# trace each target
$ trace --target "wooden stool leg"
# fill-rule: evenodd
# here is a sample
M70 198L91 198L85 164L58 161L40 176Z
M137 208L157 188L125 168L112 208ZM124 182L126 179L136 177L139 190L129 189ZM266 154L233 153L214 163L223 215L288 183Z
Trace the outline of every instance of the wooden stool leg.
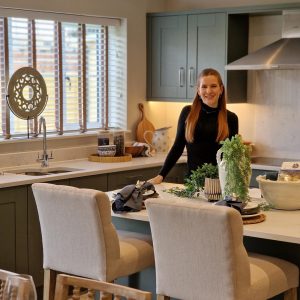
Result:
M284 293L284 300L297 300L297 288L293 288L288 290Z
M49 269L45 269L44 272L44 279L43 296L43 300L54 300L55 288L56 278L57 272L56 272L53 270Z
M110 294L106 292L101 292L100 300L112 300L112 294Z
M157 300L170 300L170 297L169 296L161 295L157 295Z

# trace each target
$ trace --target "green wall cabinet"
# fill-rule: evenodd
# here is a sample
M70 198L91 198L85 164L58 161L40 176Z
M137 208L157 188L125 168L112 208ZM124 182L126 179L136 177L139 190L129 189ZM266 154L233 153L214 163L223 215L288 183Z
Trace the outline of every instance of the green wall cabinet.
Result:
M154 17L151 21L151 47L151 79L152 83L151 88L151 96L156 97L182 99L186 98L186 78L187 36L187 16L169 16L167 17Z
M197 75L203 68L210 67L216 68L224 76L224 67L226 60L226 13L204 13L206 14L192 15L157 16L148 17L148 98L158 98L162 100L169 99L175 101L189 101L194 98L196 90L196 83Z
M187 66L187 99L193 99L195 95L195 90L197 86L197 76L204 68L208 68L210 67L218 70L222 77L225 78L225 73L224 66L226 63L226 53L225 49L226 41L226 13L206 13L208 14L190 15L188 17L188 42L187 49L188 47Z

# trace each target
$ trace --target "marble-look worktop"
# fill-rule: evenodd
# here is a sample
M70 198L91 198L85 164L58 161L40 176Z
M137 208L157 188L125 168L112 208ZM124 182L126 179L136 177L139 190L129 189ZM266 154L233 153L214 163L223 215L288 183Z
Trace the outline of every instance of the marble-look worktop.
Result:
M134 158L130 161L126 162L110 163L106 163L92 162L87 159L83 159L69 160L57 162L50 162L49 168L60 167L79 169L71 172L39 176L33 176L18 174L7 173L11 170L18 170L31 169L35 168L40 169L40 164L36 164L17 167L5 168L0 169L1 174L0 177L0 188L31 184L35 182L42 182L87 176L110 173L139 169L155 167L161 166L165 160L166 154L162 153L151 157L140 157ZM182 163L186 162L186 157L182 156L178 161L178 163Z
M263 212L266 216L266 220L260 223L244 225L243 230L245 236L266 239L291 243L300 244L300 210L290 211L281 210L271 209L273 210ZM200 202L204 205L212 205L204 196L202 197L192 199L186 198L180 198L172 194L163 191L174 186L183 187L181 185L170 183L163 183L155 186L160 198L166 200L181 201L179 202L188 201L188 202L193 201ZM144 209L139 212L133 212L118 214L112 212L112 216L120 218L149 222L147 211ZM258 189L254 189L254 193L249 193L256 196ZM262 202L260 200L252 197L252 201ZM112 192L108 192L109 197L112 199Z
M8 173L9 170L40 168L40 164L24 165L17 167L18 166L7 167L0 169L0 188L31 184L35 182L42 182L87 176L131 170L155 167L161 166L165 159L167 153L158 153L152 157L141 157L133 158L130 162L108 163L90 162L87 158L59 161L56 162L50 161L50 168L60 167L79 169L71 172L39 176L33 176L18 174L14 174ZM279 170L280 168L278 165L266 164L262 161L258 161L250 166L254 169L271 170ZM187 156L182 156L178 161L178 163L183 163L187 161Z

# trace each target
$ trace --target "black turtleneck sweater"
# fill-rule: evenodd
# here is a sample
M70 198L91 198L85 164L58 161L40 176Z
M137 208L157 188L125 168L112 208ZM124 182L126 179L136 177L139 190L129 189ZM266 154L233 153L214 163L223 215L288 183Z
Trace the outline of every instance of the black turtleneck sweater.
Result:
M188 143L185 138L185 123L191 108L191 105L185 106L182 110L179 118L176 136L174 143L168 154L164 164L159 173L164 179L182 154L185 146L187 149L187 153L188 175L199 166L201 166L205 163L211 163L216 165L216 155L217 151L220 147L220 144L216 140L218 128L218 108L212 108L203 103L202 102L202 107L198 121L196 125L194 137L194 142ZM238 133L238 119L237 115L227 109L227 118L229 130L229 138Z

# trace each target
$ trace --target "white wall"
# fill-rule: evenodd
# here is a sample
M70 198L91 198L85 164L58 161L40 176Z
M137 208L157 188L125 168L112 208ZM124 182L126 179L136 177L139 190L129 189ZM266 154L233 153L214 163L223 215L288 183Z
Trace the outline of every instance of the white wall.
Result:
M246 6L270 4L290 3L297 2L296 0L295 1L287 0L200 0L202 1L196 0L166 0L166 10L170 11L183 10L189 10L199 8L210 8L231 7Z

